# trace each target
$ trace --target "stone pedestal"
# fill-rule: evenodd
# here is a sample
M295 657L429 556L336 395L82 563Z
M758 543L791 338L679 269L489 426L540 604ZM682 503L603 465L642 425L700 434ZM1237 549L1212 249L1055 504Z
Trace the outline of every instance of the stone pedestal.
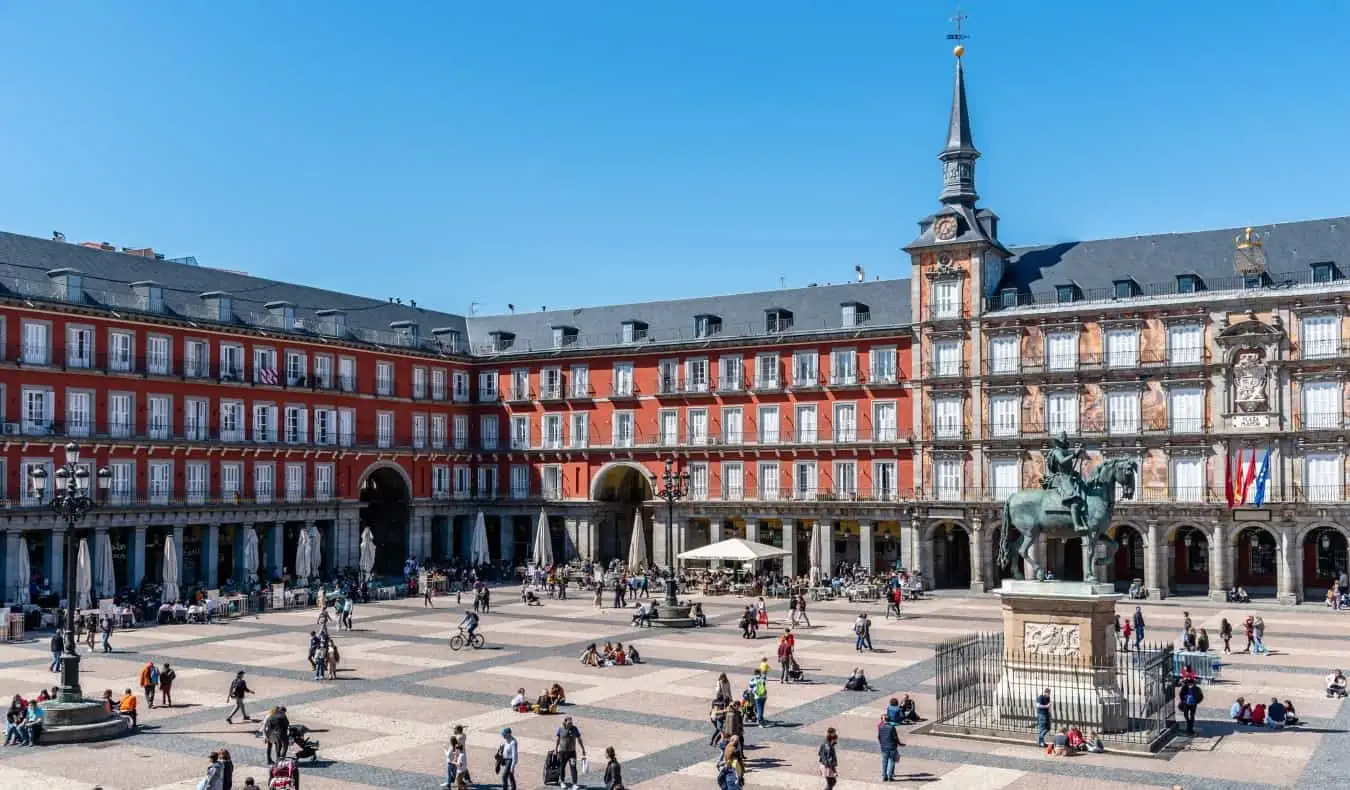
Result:
M45 722L41 736L41 744L85 743L106 740L122 736L131 730L129 721L119 715L107 713L102 702L94 701L81 701L73 703L52 702L43 704Z
M667 628L694 628L694 621L691 615L692 606L687 604L669 605L663 603L658 605L658 617L651 619L652 626Z
M1124 731L1128 725L1128 706L1116 679L1115 660L1114 608L1121 595L1114 592L1113 585L1057 581L1050 582L1006 580L998 592L1002 601L1006 655L995 699L998 717L1012 722L1034 718L1034 699L1048 688L1051 701L1051 723L1068 718L1107 733Z

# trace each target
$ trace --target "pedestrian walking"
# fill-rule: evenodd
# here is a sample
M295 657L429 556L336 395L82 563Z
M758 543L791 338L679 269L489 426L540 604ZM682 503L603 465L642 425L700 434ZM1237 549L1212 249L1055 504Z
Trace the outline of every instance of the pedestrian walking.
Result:
M252 722L257 720L248 716L244 704L246 695L255 693L248 686L244 678L245 672L240 670L232 682L227 695L227 701L232 701L234 706L231 712L226 719L227 724L233 724L233 718L237 713L246 722Z
M818 749L818 760L820 773L825 780L825 790L833 790L837 781L837 770L838 766L836 746L838 737L835 728L827 728L825 739Z
M219 750L219 762L222 767L222 790L233 790L233 774L234 766L230 753L226 748Z
M144 691L145 696L149 708L153 709L155 705L155 694L159 681L159 670L153 662L149 662L140 670L139 683Z
M1245 620L1243 625L1244 629L1244 634L1246 638L1246 645L1242 652L1251 654L1254 643L1254 617L1248 616Z
M224 783L223 768L219 761L219 753L214 751L208 755L209 762L204 778L199 786L203 790L224 790Z
M1132 619L1135 638L1135 645L1136 651L1140 649L1145 633L1145 623L1141 608L1137 605Z
M107 653L113 652L110 643L110 639L113 628L113 619L110 615L102 618L101 623L102 643L102 652Z
M423 604L424 608L428 607L435 608L432 600L432 589L429 578L428 583L423 590Z
M1128 619L1120 623L1120 631L1121 639L1120 641L1122 652L1128 653L1130 649L1130 644L1132 640L1133 629L1132 622Z
M266 744L267 764L271 765L285 758L289 747L289 732L290 724L285 706L280 706L270 711L263 724L263 731Z
M603 605L602 598L604 589L603 587L603 583L597 583L595 587L593 604L595 609L602 611L603 609Z
M1037 739L1038 746L1042 748L1046 746L1045 740L1050 731L1051 723L1051 703L1050 688L1045 688L1035 701L1035 708L1037 723Z
M1184 679L1179 695L1179 707L1186 723L1186 730L1188 735L1195 735L1195 718L1198 705L1203 702L1204 695L1200 688L1193 678Z
M61 656L64 651L64 639L59 629L52 637L50 641L51 661L49 666L49 670L54 673L60 671L61 663Z
M513 736L511 728L507 727L501 730L502 742L499 746L497 754L498 772L501 776L502 790L517 790L515 771L519 755L519 743Z
M1253 648L1252 652L1257 655L1266 655L1269 651L1264 642L1264 619L1258 616L1254 618L1252 627L1253 635Z
M554 749L560 761L560 772L559 787L565 786L564 774L570 770L572 780L571 785L574 790L578 787L578 749L583 760L587 752L579 729L574 725L572 717L568 716L564 719L563 726L558 729L555 735L555 745Z
M752 679L750 688L758 726L762 728L766 726L765 710L767 701L767 674L757 670Z
M881 754L881 770L883 782L894 781L895 770L898 757L898 749L904 745L899 739L895 724L883 713L880 717L877 730L879 746Z
M1232 624L1226 618L1222 618L1220 626L1220 637L1224 645L1223 652L1226 654L1231 654L1231 641L1233 634Z
M622 768L616 757L615 747L609 746L605 749L606 765L603 779L606 790L624 790L622 775Z
M807 604L805 596L798 596L798 613L799 621L805 623L806 627L812 627L809 619L807 615Z
M172 707L172 687L176 674L169 663L165 662L159 673L159 688L161 696L161 705L167 707Z

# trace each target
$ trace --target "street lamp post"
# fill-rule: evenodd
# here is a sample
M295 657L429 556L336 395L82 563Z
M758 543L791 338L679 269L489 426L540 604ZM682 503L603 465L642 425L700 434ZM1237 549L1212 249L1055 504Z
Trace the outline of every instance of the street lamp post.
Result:
M67 543L65 549L65 591L67 601L64 628L64 651L61 661L61 685L58 701L62 703L78 703L83 699L79 681L79 656L77 652L76 622L77 594L76 586L77 544L74 529L97 504L95 497L107 491L111 483L111 472L106 468L99 469L96 475L98 493L91 497L89 468L80 465L80 447L73 442L65 446L66 460L55 472L55 491L50 507L67 525ZM40 466L29 472L35 496L40 499L44 494L48 483L46 470Z
M667 459L661 480L662 488L656 492L657 498L664 500L667 505L666 534L667 578L665 588L665 604L669 612L678 605L674 563L674 503L688 495L689 476L688 472L676 473L673 468L673 462Z

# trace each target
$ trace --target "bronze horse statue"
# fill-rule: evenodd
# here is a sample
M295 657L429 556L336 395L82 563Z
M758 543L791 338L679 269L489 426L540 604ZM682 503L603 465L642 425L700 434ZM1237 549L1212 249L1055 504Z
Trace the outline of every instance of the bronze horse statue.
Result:
M998 562L1000 567L1010 567L1009 528L1016 527L1023 539L1016 551L1039 580L1044 580L1044 571L1038 563L1032 549L1041 534L1057 538L1082 537L1084 582L1097 582L1096 567L1097 548L1101 544L1112 550L1115 542L1106 538L1115 504L1117 484L1121 487L1126 499L1133 497L1137 472L1137 462L1125 459L1110 459L1099 464L1088 477L1083 479L1081 489L1083 519L1086 529L1082 531L1075 528L1069 509L1063 502L1064 496L1056 490L1023 489L1015 493L1006 501L1003 511Z

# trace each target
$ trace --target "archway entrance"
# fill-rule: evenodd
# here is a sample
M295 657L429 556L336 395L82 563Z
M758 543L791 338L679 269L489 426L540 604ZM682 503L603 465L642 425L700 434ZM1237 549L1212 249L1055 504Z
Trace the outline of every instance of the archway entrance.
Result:
M407 554L407 528L409 523L411 495L405 479L399 470L385 466L376 466L368 471L360 483L360 521L362 530L370 527L376 547L376 574L401 573ZM287 546L293 541L288 533Z
M933 585L935 589L950 589L969 588L971 581L971 564L970 537L964 527L953 522L943 522L936 527L933 536L933 562L934 574Z
M1191 593L1205 594L1209 591L1210 568L1210 552L1207 533L1194 527L1184 526L1177 529L1173 535L1171 545L1172 561L1171 565L1172 581L1170 585L1172 594Z
M1303 585L1305 589L1305 600L1316 602L1325 598L1326 592L1338 580L1345 579L1350 571L1350 543L1341 531L1333 527L1319 527L1309 532L1304 539Z
M1129 526L1119 526L1114 537L1118 547L1113 558L1112 568L1114 576L1114 583L1118 591L1124 592L1128 591L1133 581L1138 578L1143 585L1145 576L1144 569L1145 546L1142 534Z
M1234 576L1236 585L1244 587L1251 597L1275 595L1277 579L1277 546L1275 538L1271 533L1260 527L1248 527L1240 532L1236 539L1235 572Z
M592 499L602 505L598 512L596 560L605 563L615 559L627 561L633 532L634 520L638 512L642 512L648 550L646 558L651 559L655 548L654 539L661 539L663 551L665 534L655 535L651 508L644 505L655 497L648 472L635 462L615 462L604 467L598 472L591 485Z

